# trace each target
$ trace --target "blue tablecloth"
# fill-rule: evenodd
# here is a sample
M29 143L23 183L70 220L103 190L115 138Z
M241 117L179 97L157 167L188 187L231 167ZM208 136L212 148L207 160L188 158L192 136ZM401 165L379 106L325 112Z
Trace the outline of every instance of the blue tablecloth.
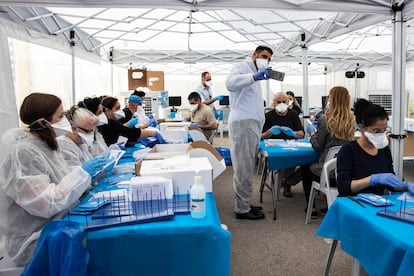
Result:
M87 245L90 257L88 272L94 275L230 275L230 246L231 234L222 228L217 211L213 193L207 193L206 202L206 217L202 219L193 219L190 214L177 214L170 220L122 226L116 226L89 232L87 234ZM82 223L92 218L89 216L71 215L69 219ZM122 161L131 161L132 152L137 149L127 148L126 156ZM104 178L94 190L103 190ZM88 200L89 196L83 200Z
M266 152L267 156L267 169L274 170L290 168L302 165L314 163L318 162L319 153L315 152L312 147L298 147L280 146L276 145L274 146L266 147L265 141L260 141L260 151ZM309 140L300 140L300 142L305 142L309 143Z
M362 266L370 276L383 275L414 275L414 225L377 215L375 214L384 207L374 207L366 203L362 203L367 207L363 208L356 203L347 198L340 197L336 199L323 220L316 234L316 235L332 239L341 241L341 248L347 253L358 260ZM398 195L388 197L394 202L393 206L387 207L387 210L399 210L401 202L396 199ZM414 203L407 203L407 207L414 207Z

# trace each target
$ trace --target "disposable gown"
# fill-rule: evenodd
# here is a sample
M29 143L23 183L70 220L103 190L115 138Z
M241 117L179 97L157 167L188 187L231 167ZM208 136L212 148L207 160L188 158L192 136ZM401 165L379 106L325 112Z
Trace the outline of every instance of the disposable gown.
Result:
M108 150L108 146L107 146L103 137L101 133L97 130L95 132L95 140L91 147L89 147L89 151L92 155L94 157L101 156L105 154Z
M92 158L92 156L88 149L88 145L84 144L77 145L74 141L69 138L65 136L59 136L57 139L59 146L59 151L62 155L68 166L72 167L81 165Z
M40 231L45 224L51 219L63 216L78 200L82 193L90 187L91 179L88 173L79 166L71 170L67 167L60 153L52 150L42 141L25 130L21 129L10 129L4 134L0 143L1 148L0 155L0 230L6 236L5 247L9 255L18 265L24 265L31 257L38 241L31 242L22 254L16 255L24 242L36 232Z
M254 171L255 158L258 151L261 132L265 119L263 108L263 100L260 83L254 81L253 75L257 70L251 58L249 57L242 62L235 65L226 80L226 87L229 92L231 110L229 116L229 135L230 149L234 173L233 180L233 184L235 192L235 204L234 211L237 213L247 213L250 209L250 201L252 193L252 187Z

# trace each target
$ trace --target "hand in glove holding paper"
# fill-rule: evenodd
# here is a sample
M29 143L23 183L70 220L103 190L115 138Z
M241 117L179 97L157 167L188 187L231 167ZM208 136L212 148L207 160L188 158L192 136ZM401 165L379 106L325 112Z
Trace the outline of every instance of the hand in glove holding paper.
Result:
M404 186L403 182L398 177L391 173L379 173L377 174L372 174L370 178L370 186L373 186L381 184L384 185L395 188L403 188Z
M294 131L291 128L284 126L281 127L282 132L289 136L294 137L296 136Z
M103 169L108 160L108 156L100 156L89 160L82 165L82 168L92 177L93 177Z
M261 69L253 75L253 79L256 81L261 80L268 80L269 78L269 70L273 69L271 68L273 67L269 67Z

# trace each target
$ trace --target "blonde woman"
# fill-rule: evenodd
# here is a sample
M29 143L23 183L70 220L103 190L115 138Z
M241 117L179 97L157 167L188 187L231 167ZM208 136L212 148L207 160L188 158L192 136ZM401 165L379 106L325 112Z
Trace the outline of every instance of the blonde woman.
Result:
M325 158L330 148L336 146L340 146L350 141L354 140L355 128L355 117L350 108L350 96L348 90L344 87L340 86L332 87L329 93L327 108L325 111L323 116L318 120L318 128L314 130L310 131L311 136L310 140L314 150L320 153L319 162L312 164L309 166L302 166L302 179L306 200L308 203L312 181L312 180L319 181ZM312 218L317 218L318 214L314 209L312 212Z

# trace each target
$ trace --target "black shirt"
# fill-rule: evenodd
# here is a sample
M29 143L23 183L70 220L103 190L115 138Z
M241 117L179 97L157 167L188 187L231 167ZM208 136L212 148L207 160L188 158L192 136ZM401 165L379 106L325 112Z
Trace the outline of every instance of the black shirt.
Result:
M116 120L110 119L108 119L108 124L103 125L98 127L99 131L100 131L104 138L105 142L108 146L117 142L119 136L123 136L127 138L128 138L128 144L135 144L140 137L141 136L141 132L140 128L133 128L125 127L123 124Z
M303 132L303 127L300 120L298 113L292 110L288 109L288 113L284 116L282 116L278 115L274 109L265 114L265 123L263 127L262 133L263 133L275 125L284 126L291 128L293 131L297 131L302 130ZM282 132L281 133L277 135L273 135L269 138L274 139L295 139L294 137L290 136L287 135Z

